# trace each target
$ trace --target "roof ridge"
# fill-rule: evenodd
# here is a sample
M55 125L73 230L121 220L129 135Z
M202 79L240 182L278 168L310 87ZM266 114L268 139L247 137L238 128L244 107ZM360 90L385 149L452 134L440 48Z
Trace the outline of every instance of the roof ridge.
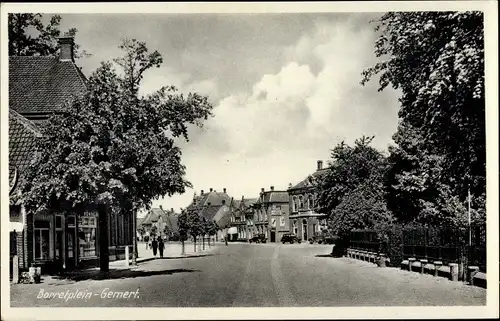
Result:
M33 122L28 119L24 117L13 109L9 108L9 113L19 121L25 128L29 130L37 137L41 137L42 135L41 131L39 129Z
M71 63L71 64L76 71L78 75L80 80L81 80L84 87L88 89L87 84L87 82L88 80L80 69L76 64L74 61L70 61Z

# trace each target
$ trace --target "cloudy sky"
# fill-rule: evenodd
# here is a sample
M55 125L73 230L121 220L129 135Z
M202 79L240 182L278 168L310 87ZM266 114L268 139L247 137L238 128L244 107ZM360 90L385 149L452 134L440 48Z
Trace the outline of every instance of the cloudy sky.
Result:
M178 141L183 151L183 161L187 168L187 178L195 187L184 194L155 201L153 205L177 209L188 206L195 191L227 188L228 193L236 198L257 196L261 188L287 189L289 183L295 184L315 170L317 160L328 161L331 147L343 140L350 142L363 135L375 135L374 146L385 151L397 126L398 93L390 89L378 93L376 80L364 87L360 85L361 71L378 60L372 52L376 35L369 21L380 14L344 13L324 13L320 14L236 14L232 15L196 14L136 14L62 15L62 30L77 27L76 41L84 49L91 53L93 57L77 60L88 76L101 62L121 55L118 46L122 37L144 40L150 50L157 49L162 55L165 63L159 68L147 72L141 91L147 93L166 85L175 85L183 91L195 91L207 95L214 105L214 117L206 122L203 128L192 128L189 142Z

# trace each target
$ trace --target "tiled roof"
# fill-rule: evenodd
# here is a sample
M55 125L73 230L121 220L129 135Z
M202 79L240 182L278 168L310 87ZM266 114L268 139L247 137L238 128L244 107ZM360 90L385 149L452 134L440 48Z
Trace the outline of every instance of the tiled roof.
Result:
M264 203L273 203L277 202L282 203L288 203L289 201L288 191L270 191L264 193Z
M17 184L18 178L18 172L17 167L10 165L9 166L9 190L11 194L14 190Z
M152 224L153 222L157 222L161 214L162 216L164 212L162 209L158 208L152 208L144 218L143 223L142 221L143 226L145 224Z
M213 220L218 211L220 210L221 206L222 205L216 205L214 206L208 206L203 209L202 210L200 214L203 217L207 220L209 221Z
M59 110L66 103L72 100L73 97L82 95L86 89L86 79L78 68L72 61L61 61L56 57L26 56L13 56L9 58L9 107L22 114L27 113L48 113Z
M22 175L23 170L30 164L35 154L37 146L37 138L41 137L41 134L37 127L30 121L13 110L9 109L9 182L14 182L16 170L18 175Z
M193 201L186 209L189 211L198 211L202 209L206 206L216 206L214 205L222 206L224 201L226 205L229 205L231 201L231 197L225 193L217 192L213 191L213 192L206 193L199 196L194 197Z
M169 215L169 225L172 231L177 231L178 229L178 215Z
M327 172L328 168L323 168L325 169L318 170L313 173L297 184L289 189L290 190L298 189L303 188L311 187L312 185L311 180L319 179Z
M231 218L230 211L229 211L224 215L222 217L217 223L220 228L225 228L230 226L231 222Z

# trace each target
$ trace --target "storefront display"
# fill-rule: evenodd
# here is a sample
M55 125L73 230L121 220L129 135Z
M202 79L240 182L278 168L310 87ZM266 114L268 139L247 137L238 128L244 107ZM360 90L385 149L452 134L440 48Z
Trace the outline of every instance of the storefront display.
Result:
M78 227L79 249L79 255L80 259L92 258L97 256L96 247L96 239L97 221L97 217L95 213L86 213L78 218Z

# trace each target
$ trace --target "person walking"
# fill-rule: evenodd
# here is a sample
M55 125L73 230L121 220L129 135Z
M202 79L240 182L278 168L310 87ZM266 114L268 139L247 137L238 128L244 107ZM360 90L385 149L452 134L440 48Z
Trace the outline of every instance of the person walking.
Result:
M163 258L164 248L165 245L161 237L159 235L158 240L158 246L160 258Z
M152 244L151 245L153 250L153 254L155 258L157 254L158 243L156 239L154 237L152 240Z
M225 245L228 246L228 242L227 237L226 235L224 238L225 241Z

